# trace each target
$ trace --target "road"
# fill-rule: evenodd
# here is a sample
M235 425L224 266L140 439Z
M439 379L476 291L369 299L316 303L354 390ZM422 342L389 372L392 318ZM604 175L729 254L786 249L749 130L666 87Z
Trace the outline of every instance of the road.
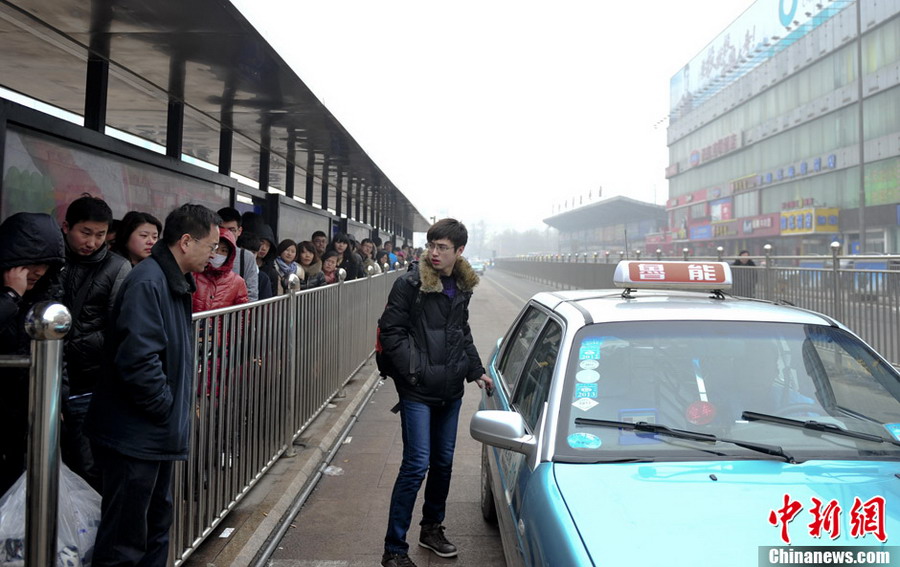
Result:
M331 468L319 483L283 538L270 563L271 567L350 567L379 565L387 521L390 496L402 457L402 442L399 425L399 416L388 411L398 401L393 385L388 381L376 391L331 463ZM480 390L472 383L467 388L461 413L453 477L445 522L446 536L460 548L458 559L443 559L416 545L421 506L421 491L409 536L411 558L421 567L453 564L457 567L484 567L504 564L498 529L482 520L479 505L480 444L471 439L468 432L469 421L480 400ZM529 297L537 292L549 289L545 286L500 272L490 270L483 278L470 303L470 322L477 347L485 364L498 338L504 333Z

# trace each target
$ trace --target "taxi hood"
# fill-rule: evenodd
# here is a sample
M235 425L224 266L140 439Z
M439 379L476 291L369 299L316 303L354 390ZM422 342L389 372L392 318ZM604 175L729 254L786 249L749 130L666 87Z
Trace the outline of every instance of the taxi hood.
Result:
M759 567L759 546L785 546L778 512L786 507L785 497L803 507L786 527L791 546L883 546L874 533L852 538L851 532L854 501L877 503L874 497L884 497L884 532L888 537L887 546L900 537L900 480L893 475L900 472L900 463L867 461L808 461L798 465L772 461L708 461L700 462L621 464L554 464L554 475L560 494L595 565L719 565ZM810 524L814 524L814 497L824 506L834 500L839 506L839 536L834 540L825 528L820 539L810 536ZM770 513L775 511L776 526L770 523Z

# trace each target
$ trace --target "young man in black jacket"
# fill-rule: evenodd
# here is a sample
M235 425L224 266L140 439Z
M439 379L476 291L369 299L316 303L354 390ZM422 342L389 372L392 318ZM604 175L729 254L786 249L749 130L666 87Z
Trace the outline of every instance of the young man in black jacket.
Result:
M191 272L202 272L218 247L220 217L202 205L188 204L175 209L166 219L162 239L153 246L150 257L140 262L127 276L116 299L106 344L108 372L104 374L94 393L85 429L92 442L93 453L102 475L102 508L93 558L94 567L121 566L166 567L168 558L169 532L173 518L173 504L171 492L173 461L188 459L189 437L196 394L192 387L195 371L192 325L192 294L196 289Z
M457 548L444 537L443 525L450 482L458 421L465 381L476 381L481 388L493 388L492 380L486 375L473 341L468 322L468 304L479 279L462 255L467 239L466 227L455 219L442 219L433 225L427 233L428 251L421 261L412 265L407 274L395 282L379 324L383 354L394 369L394 380L399 396L399 407L404 447L401 467L393 489L382 563L384 567L415 567L409 556L406 539L418 491L427 474L419 544L442 557L457 556Z
M62 229L66 246L66 263L61 274L63 302L71 311L73 326L65 338L64 354L70 386L68 399L63 402L64 419L61 442L62 459L67 465L99 491L100 487L100 474L95 469L89 441L82 431L93 392L103 367L104 340L117 292L131 268L130 262L111 252L106 243L107 232L113 219L112 211L104 200L86 194L71 203L67 209Z

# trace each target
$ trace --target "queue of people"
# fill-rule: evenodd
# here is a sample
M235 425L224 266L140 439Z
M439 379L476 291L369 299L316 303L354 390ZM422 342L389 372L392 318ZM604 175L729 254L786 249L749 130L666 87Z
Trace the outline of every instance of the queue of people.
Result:
M3 278L0 300L0 354L28 355L31 343L23 322L31 306L43 300L61 301L71 311L73 324L64 341L61 454L64 462L102 495L101 521L93 556L93 565L165 565L173 505L170 490L173 461L186 460L196 392L191 391L195 368L191 313L242 304L286 292L288 275L297 274L303 290L338 282L341 268L351 280L382 269L378 254L383 251L374 239L358 243L349 235L337 234L329 241L321 231L299 242L287 238L276 245L273 231L256 215L225 208L215 212L200 205L186 204L171 211L164 223L148 212L132 211L116 222L110 207L102 199L85 194L68 205L62 225L44 213L16 213L0 223L0 272ZM4 368L1 372L11 401L0 415L0 494L4 494L24 471L27 434L28 369Z

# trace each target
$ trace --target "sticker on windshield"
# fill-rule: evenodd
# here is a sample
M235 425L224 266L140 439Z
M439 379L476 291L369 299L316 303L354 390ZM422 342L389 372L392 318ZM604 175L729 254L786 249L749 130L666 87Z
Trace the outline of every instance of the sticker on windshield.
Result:
M884 425L885 428L895 439L900 440L900 423L889 423Z
M575 399L588 398L598 398L598 385L595 383L577 383L575 387Z
M600 447L602 443L600 438L593 434L580 432L580 433L571 434L567 438L567 442L571 448L580 449L595 449Z
M580 368L587 370L591 370L595 369L599 367L599 362L596 360L582 360L579 364Z
M579 351L579 360L596 360L600 358L600 350L602 341L597 339L587 339L582 342Z
M598 402L592 399L588 398L582 398L571 404L575 407L583 411L587 411L598 405Z
M658 423L656 418L657 412L655 408L635 408L633 409L621 409L619 412L619 420L628 423L637 423L644 422L650 424ZM631 431L620 430L619 439L619 445L631 445L661 443L661 440L651 433L643 433Z
M600 379L600 374L594 370L582 370L576 373L576 381L583 383L591 383L596 382Z

